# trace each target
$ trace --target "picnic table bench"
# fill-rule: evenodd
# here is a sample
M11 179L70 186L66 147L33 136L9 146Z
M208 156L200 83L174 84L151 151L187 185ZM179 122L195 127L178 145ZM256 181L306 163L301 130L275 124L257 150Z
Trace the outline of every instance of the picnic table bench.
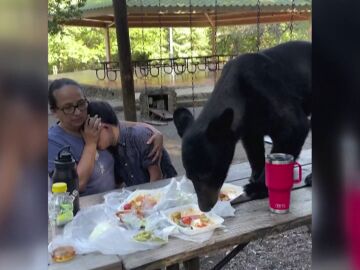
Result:
M186 72L191 73L195 73L198 71L220 71L228 60L235 58L238 55L210 55L206 56L179 57L156 59L132 60L132 67L134 74L137 78L141 78L150 76L153 77L157 77L162 76L163 73L169 75L174 73L180 75ZM120 71L120 65L118 61L101 61L97 67L93 68L94 69L98 80L103 80L107 77L111 81L115 81L117 78L117 72Z
M117 77L117 72L119 71L120 73L119 62L117 61L103 61L99 63L100 65L100 67L96 67L92 69L95 70L96 76L98 80L103 80L107 77L110 81L115 81Z
M169 269L179 269L178 263L183 262L186 269L199 269L199 257L213 251L236 246L230 254L216 266L212 269L219 269L233 257L251 241L299 227L305 225L310 226L312 218L312 188L305 186L304 179L311 171L311 149L302 151L298 161L302 165L303 173L303 178L301 183L295 185L291 195L291 199L290 212L286 214L274 214L269 211L268 206L268 199L254 200L232 205L236 210L234 217L226 217L224 223L225 229L217 229L209 240L202 243L190 242L175 238L170 238L167 244L158 248L134 253L125 256L109 255L103 255L99 253L93 253L85 255L78 255L74 260L65 263L51 264L48 269L55 270L62 270L105 269L159 269L165 266ZM249 163L232 164L226 178L226 182L242 186L246 184L251 173ZM80 198L81 209L96 204L103 203L103 194L97 194ZM143 189L152 189L161 187L170 183L170 178L152 183L129 187L128 190ZM182 176L176 179L178 180L182 179Z

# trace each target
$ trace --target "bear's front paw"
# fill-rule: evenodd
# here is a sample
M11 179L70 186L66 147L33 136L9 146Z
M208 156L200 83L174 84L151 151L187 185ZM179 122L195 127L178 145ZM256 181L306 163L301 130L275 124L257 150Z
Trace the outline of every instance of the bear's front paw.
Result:
M264 183L258 182L252 182L244 186L244 190L247 196L251 198L252 199L260 199L268 197L268 192L267 188Z

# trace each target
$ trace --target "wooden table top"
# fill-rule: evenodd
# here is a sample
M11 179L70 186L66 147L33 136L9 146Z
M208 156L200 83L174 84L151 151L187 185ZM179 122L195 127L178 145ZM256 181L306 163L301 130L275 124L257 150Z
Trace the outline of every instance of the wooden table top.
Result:
M281 215L271 213L268 209L268 199L256 200L234 205L236 211L234 217L226 217L224 224L226 229L217 229L210 240L202 243L191 242L175 238L170 238L168 243L160 248L138 252L126 256L108 255L103 255L98 253L94 253L85 255L79 255L73 260L69 262L49 265L49 269L74 269L78 270L87 269L154 269L159 268L206 254L212 251L244 243L301 226L310 224L312 213L312 187L304 187L303 181L295 187L291 194L290 213ZM234 164L230 168L226 182L242 186L247 183L251 171L248 163ZM311 150L304 150L298 160L303 168L303 180L311 171ZM103 194L97 194L80 198L80 204L82 208L103 202ZM152 189L164 186L170 182L170 178L152 183L135 186L128 188L131 190L140 189ZM179 181L182 177L177 178Z

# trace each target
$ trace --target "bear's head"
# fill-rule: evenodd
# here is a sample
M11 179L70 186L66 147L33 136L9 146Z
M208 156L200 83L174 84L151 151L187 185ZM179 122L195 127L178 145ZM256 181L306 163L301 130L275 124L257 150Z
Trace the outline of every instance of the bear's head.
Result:
M182 137L182 157L183 165L185 169L187 178L191 180L194 186L198 199L199 207L202 211L206 212L211 210L218 200L220 190L224 182L233 157L236 143L235 134L231 129L231 125L233 120L234 114L233 110L229 108L225 109L221 114L210 120L197 119L195 122L191 112L184 108L179 108L174 113L174 122L180 137Z

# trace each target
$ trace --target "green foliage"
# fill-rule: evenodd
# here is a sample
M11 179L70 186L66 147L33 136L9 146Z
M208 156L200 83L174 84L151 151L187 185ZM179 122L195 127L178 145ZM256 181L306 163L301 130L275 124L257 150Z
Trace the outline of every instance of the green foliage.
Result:
M102 29L83 28L75 27L68 27L64 29L64 34L48 35L48 69L51 74L55 65L59 73L93 68L96 62L103 61L106 57L105 53L104 32Z
M62 33L58 33L54 35L49 35L49 73L51 73L55 65L59 73L93 68L97 63L106 59L104 29L92 28L65 27ZM133 60L143 60L169 57L169 28L161 28L161 36L158 28L131 28L129 32L130 36L131 51ZM216 41L216 54L236 54L256 51L256 45L257 29L256 25L243 26L218 27ZM211 28L192 28L192 37L190 28L173 28L173 41L174 57L200 56L211 55ZM260 26L261 40L261 48L266 48L291 40L289 28L289 23L281 23L279 24L269 24ZM293 32L293 40L309 40L309 22L295 22ZM118 52L115 29L110 29L110 36L111 60L118 61Z
M216 50L217 54L236 54L250 52L255 52L257 49L256 45L257 37L257 25L246 25L243 26L219 27L217 33L217 48ZM280 23L278 24L272 24L260 25L260 49L264 48L268 48L284 42L291 41L290 30L290 23ZM293 22L293 33L292 40L309 40L309 22Z
M173 32L174 48L174 57L187 57L192 55L193 57L200 56L205 56L211 54L211 43L208 37L207 33L206 28L193 28L192 30L189 28L175 28ZM192 47L192 52L190 51ZM192 36L191 34L192 31Z
M167 28L162 28L160 33L159 28L147 28L143 29L137 28L131 28L129 32L130 38L131 48L131 52L134 56L144 54L147 56L147 59L167 58L169 54L168 41L168 32L169 32Z
M48 0L48 12L49 16L48 23L48 33L51 35L55 35L59 33L63 33L63 27L58 22L65 21L70 18L78 18L81 16L81 12L80 8L85 7L86 0Z

